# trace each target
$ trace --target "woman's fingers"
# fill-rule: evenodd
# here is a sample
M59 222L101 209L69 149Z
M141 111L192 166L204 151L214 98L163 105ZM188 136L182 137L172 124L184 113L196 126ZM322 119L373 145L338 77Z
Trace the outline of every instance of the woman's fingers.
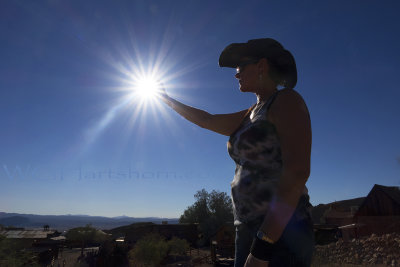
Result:
M163 83L159 82L159 85L158 96L163 99L167 99L169 97L167 93L166 92L165 87Z

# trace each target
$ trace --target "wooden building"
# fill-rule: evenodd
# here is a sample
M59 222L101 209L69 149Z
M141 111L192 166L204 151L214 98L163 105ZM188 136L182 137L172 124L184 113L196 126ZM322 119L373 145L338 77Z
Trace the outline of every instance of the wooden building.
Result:
M352 222L354 215L360 206L364 201L366 197L356 198L352 199L337 201L331 203L325 204L320 204L312 208L312 212L311 212L313 223L318 225L321 224L326 224L339 226L346 225Z
M375 184L367 196L365 197L339 201L327 204L320 204L312 209L312 216L314 223L314 228L316 235L320 232L325 230L323 226L328 224L332 229L333 225L339 229L338 236L346 240L369 235L373 233L378 235L387 233L400 232L400 191L399 187L390 186L386 186Z
M400 233L400 191L399 187L378 185L376 183L356 213L353 221L355 225L355 233L357 237L369 235L373 233L378 234L376 235L395 232Z
M214 263L223 265L223 263L228 264L233 260L235 253L235 233L236 235L235 227L232 221L223 225L213 234L212 234L210 239L211 243L211 258Z

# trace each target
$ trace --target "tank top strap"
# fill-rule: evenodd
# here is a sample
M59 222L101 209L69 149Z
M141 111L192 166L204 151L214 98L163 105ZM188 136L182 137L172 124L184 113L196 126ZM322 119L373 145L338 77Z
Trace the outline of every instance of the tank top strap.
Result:
M266 103L265 107L266 111L268 111L273 102L277 96L280 90L277 90L268 100Z

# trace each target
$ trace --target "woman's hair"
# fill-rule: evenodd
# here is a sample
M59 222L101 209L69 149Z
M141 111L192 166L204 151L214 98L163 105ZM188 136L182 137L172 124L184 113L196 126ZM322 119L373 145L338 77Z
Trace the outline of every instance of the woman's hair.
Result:
M297 82L297 71L295 61L291 53L287 49L283 49L274 54L267 57L266 58L268 61L270 69L269 74L272 80L278 85L288 88L294 88Z

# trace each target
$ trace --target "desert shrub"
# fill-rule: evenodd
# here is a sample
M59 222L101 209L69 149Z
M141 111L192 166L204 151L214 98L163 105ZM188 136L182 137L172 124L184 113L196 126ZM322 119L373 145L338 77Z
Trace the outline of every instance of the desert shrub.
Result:
M168 250L168 244L163 237L156 233L152 233L147 235L138 241L135 245L133 249L129 251L129 258L130 266L138 267L147 266L159 266L163 259L167 256Z
M31 252L24 251L25 245L24 243L17 240L8 239L4 236L0 235L0 266L3 267L26 266L40 266L37 261L37 257Z

